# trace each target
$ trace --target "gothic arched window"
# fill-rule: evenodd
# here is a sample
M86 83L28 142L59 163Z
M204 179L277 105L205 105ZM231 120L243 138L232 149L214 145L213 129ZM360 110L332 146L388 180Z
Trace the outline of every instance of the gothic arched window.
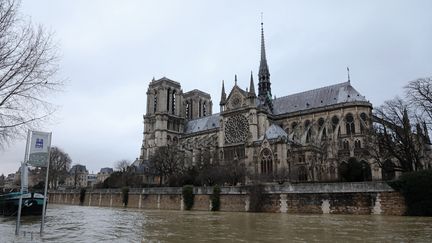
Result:
M271 151L268 149L266 148L262 150L261 155L261 173L264 174L271 174L273 171L273 163Z
M323 128L325 120L324 122L324 117L323 119L322 117L318 119L318 125L319 129Z
M355 129L354 118L352 114L350 113L348 114L347 114L345 118L346 122L346 134L348 135L355 134Z
M185 116L186 114L186 118L190 118L190 102L188 101L186 101L185 114L186 112Z
M311 122L309 121L311 120L306 120L304 124L304 129L307 134L306 135L306 143L309 143L311 139L312 133L312 127L310 127Z
M188 118L193 119L193 102L191 99L189 102L190 105L189 112L190 117Z
M318 123L318 127L320 132L322 130L321 140L325 140L327 136L326 131L326 129L324 125L325 121L324 118L320 117L322 118L319 118Z
M204 100L203 107L203 116L206 116L207 114L206 106L206 102Z
M335 132L336 128L339 123L339 118L337 116L333 116L332 119L332 124L333 132Z
M360 132L363 133L364 133L367 126L367 115L365 113L361 113L360 116Z
M172 115L173 114L175 114L176 106L176 92L177 91L173 90L171 96L172 96L171 103L172 108L171 106Z
M169 112L170 102L170 95L171 91L168 87L167 92L167 94L166 99L167 97L166 106L166 111Z
M344 142L343 140L343 149L345 150L349 150L349 142L345 140Z
M203 116L202 115L202 102L203 101L199 100L199 117Z
M356 149L357 147L358 149L361 148L361 141L360 140L356 140L354 144Z
M157 110L157 103L158 103L157 98L157 94L156 90L154 94L153 104L153 108L154 114Z
M294 131L294 130L297 126L298 125L297 122L293 122L291 125L292 130Z

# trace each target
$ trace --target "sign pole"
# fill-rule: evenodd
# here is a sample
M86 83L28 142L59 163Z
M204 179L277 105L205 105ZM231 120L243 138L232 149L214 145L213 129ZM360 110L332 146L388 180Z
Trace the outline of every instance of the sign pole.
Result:
M17 236L19 235L20 223L21 214L22 206L23 188L23 180L24 182L23 176L27 173L23 171L27 169L27 166L26 166L28 151L30 134L30 130L28 130L27 137L25 152L24 158L24 162L22 163L21 164L21 185L19 202L17 216L16 226L15 235Z
M42 235L43 233L45 217L46 209L47 195L48 183L49 173L50 159L51 141L52 133L50 133L49 136L49 140L48 155L46 175L45 185L44 194L43 208L42 215L40 230L40 234Z

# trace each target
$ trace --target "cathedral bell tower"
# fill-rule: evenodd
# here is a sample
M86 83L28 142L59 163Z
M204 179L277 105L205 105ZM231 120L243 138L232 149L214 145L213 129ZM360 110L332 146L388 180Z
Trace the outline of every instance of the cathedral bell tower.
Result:
M184 111L182 106L183 100L183 92L179 83L164 77L155 81L154 77L148 86L147 95L147 106L146 113L144 116L144 133L143 144L141 148L140 160L147 160L157 147L159 147L178 143L179 137L182 133L184 129L185 119Z

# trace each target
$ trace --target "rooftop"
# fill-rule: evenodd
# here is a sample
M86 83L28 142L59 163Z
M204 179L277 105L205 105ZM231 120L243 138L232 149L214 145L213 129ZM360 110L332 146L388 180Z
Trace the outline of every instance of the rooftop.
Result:
M219 128L219 113L217 113L212 115L199 118L198 119L190 120L187 122L185 132L187 134L208 130L215 128Z
M351 86L350 82L345 82L333 85L298 93L278 98L273 100L273 113L276 115L289 113L304 110L328 106L342 103L360 101L367 102L366 98Z

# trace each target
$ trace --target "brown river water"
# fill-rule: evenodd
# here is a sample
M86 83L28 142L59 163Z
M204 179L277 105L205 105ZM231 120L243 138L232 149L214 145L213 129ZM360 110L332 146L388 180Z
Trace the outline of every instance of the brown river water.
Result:
M258 213L241 213L186 211L169 211L95 207L60 205L49 205L47 213L45 231L42 237L39 235L40 217L23 217L20 236L15 237L15 218L8 218L0 217L0 242L145 242L432 242L432 217L405 217L369 215L365 216L347 215L305 215Z

